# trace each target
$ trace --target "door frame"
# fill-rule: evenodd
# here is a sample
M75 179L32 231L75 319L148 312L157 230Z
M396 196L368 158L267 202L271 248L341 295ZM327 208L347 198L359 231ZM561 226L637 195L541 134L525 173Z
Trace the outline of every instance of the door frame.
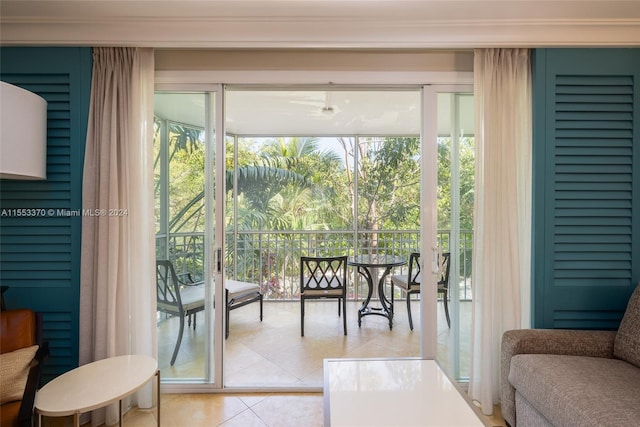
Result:
M216 159L216 175L224 176L225 135L224 118L224 84L269 86L283 85L294 86L339 84L357 87L365 85L382 89L404 86L422 87L423 113L423 125L421 135L422 171L432 170L431 174L423 173L421 179L421 248L436 248L437 216L436 197L437 175L436 165L437 151L437 92L444 92L472 90L473 73L452 71L442 72L425 72L381 71L355 72L327 71L312 73L301 71L261 71L241 72L225 70L221 71L155 71L155 91L190 91L215 93L215 147ZM218 392L247 392L243 389L224 388L224 310L214 310L214 316L205 315L207 326L215 332L206 344L207 358L215 360L212 369L209 363L205 369L205 381L163 384L163 388L171 393ZM420 301L421 313L431 313L421 317L421 359L435 359L437 351L437 327L436 320L437 299L435 273L422 278L433 292L424 293ZM217 307L224 307L223 270L223 259L216 258L219 249L224 249L224 231L216 229L215 243L206 246L209 250L207 258L210 271L205 270L205 276L215 281L214 299ZM207 211L224 212L224 186L216 186L214 195L219 199L214 207L205 201ZM435 263L427 264L427 258L423 256L423 271L435 272ZM429 179L434 184L431 190L425 191ZM217 218L215 227L223 227L224 223ZM427 199L431 201L432 209L425 209ZM219 270L213 267L218 263L222 266ZM425 232L426 224L430 224L429 231ZM427 159L431 159L434 164L427 164ZM429 107L434 113L428 116ZM425 144L429 139L435 144Z

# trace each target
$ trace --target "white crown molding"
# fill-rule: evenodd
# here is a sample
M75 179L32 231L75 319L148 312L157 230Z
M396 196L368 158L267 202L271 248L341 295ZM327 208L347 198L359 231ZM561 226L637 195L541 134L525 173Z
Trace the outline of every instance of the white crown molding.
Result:
M180 20L130 20L89 21L68 20L64 22L13 22L2 20L0 28L0 40L3 45L70 45L101 46L135 46L163 48L397 48L457 48L522 46L527 47L560 46L640 46L640 20L592 21L506 21L422 22L347 22L339 23L316 20L312 21Z
M80 1L58 0L1 0L0 5L0 43L7 45L32 45L141 46L161 48L463 48L509 46L537 47L542 46L640 46L640 0L306 0L102 0Z

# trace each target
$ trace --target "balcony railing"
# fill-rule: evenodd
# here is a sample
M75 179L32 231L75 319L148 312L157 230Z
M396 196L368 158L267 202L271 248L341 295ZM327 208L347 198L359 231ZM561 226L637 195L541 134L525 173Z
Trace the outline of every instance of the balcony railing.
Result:
M390 254L408 257L411 252L419 250L419 230L385 231L248 231L226 233L226 244L225 263L227 276L234 279L256 283L260 283L266 299L275 300L291 300L299 298L299 260L301 256L327 256L363 254L371 253ZM173 233L168 236L163 234L156 235L156 252L158 258L167 258L173 262L178 273L191 273L197 280L204 276L204 233L193 233ZM468 300L472 299L470 276L471 270L472 230L462 230L460 234L460 258L459 291L461 300ZM350 271L351 277L348 295L349 299L359 299L366 291L366 285L354 271ZM443 252L449 251L450 230L438 230L438 243ZM406 267L395 270L394 274L404 274Z

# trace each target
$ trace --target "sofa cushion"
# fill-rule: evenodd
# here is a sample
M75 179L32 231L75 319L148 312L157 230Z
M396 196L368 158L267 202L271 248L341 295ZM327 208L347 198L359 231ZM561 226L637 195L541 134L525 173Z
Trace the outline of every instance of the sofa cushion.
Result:
M638 284L628 303L626 311L615 338L614 347L614 357L624 360L640 368L640 284Z
M25 390L31 362L33 360L38 349L38 345L32 346L6 353L0 354L0 403L4 403L14 401L21 400Z
M555 426L637 426L640 419L640 387L640 369L622 360L592 357L538 354L522 354L512 357L508 380L528 402Z

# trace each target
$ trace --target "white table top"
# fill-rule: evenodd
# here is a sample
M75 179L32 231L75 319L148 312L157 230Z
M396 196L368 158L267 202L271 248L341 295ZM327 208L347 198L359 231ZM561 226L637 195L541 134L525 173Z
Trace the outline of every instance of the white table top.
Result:
M65 373L48 383L37 392L35 402L35 407L38 413L47 416L63 416L90 411L117 401L139 389L155 375L157 370L157 361L151 357L140 355L128 355L105 359L84 365Z
M444 426L448 427L463 426L484 426L482 422L465 399L434 360L407 359L325 359L324 366L325 426L337 427L374 426L396 427L405 426Z

